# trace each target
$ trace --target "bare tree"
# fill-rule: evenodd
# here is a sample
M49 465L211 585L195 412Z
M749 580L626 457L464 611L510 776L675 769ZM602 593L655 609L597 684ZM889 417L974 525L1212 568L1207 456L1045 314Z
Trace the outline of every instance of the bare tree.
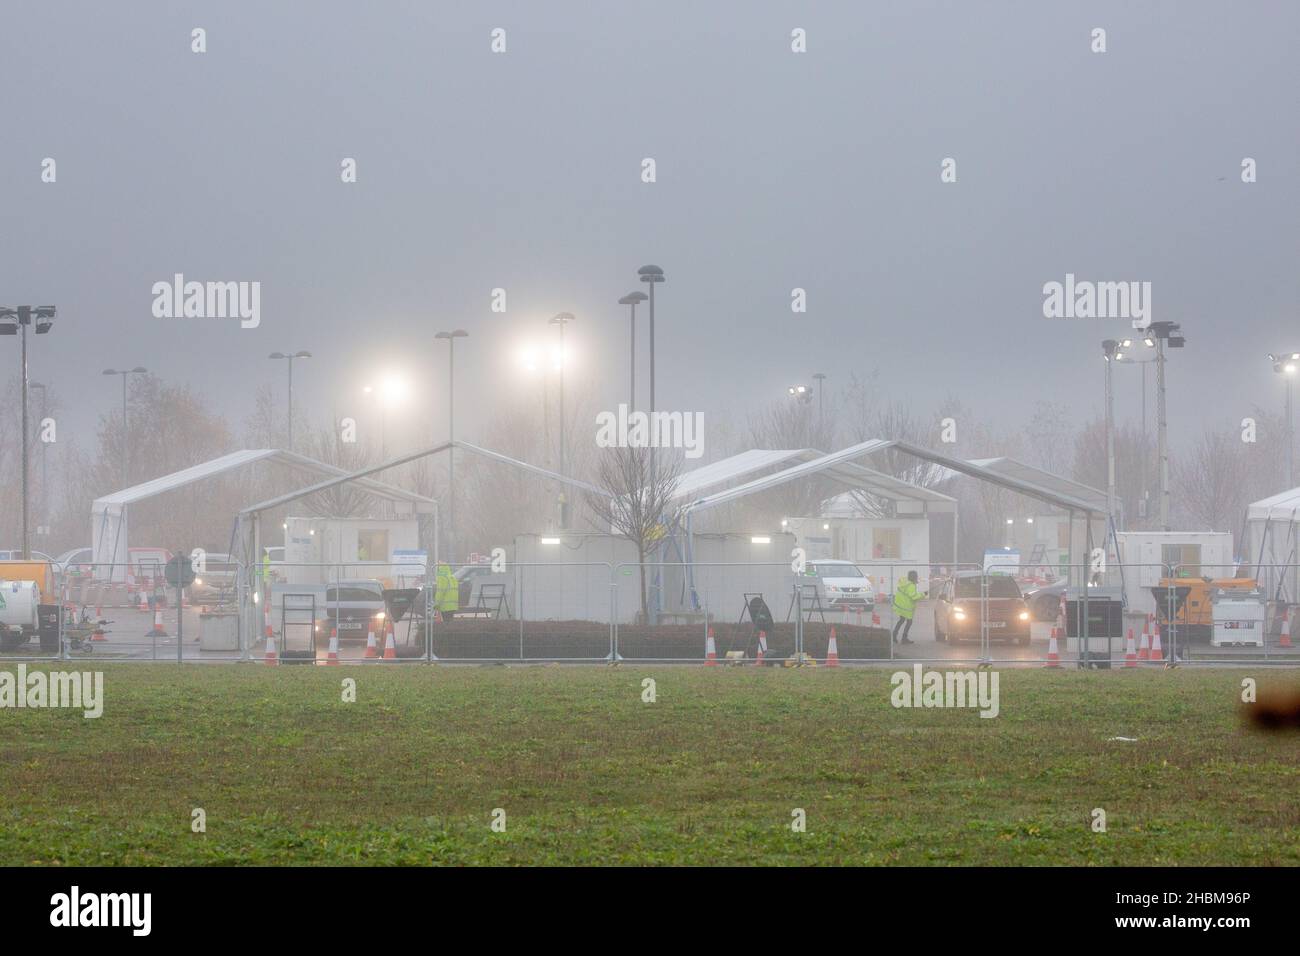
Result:
M1205 530L1235 531L1249 501L1247 464L1240 435L1233 427L1217 431L1207 426L1186 454L1174 458L1171 464L1171 484L1176 487L1175 507L1193 523L1201 525Z
M368 445L340 441L336 428L326 427L318 429L307 435L303 443L308 456L329 465L333 465L349 473L360 470L375 463ZM347 482L318 492L305 499L305 506L317 514L332 517L362 516L371 513L376 503L374 498L355 482ZM382 472L372 476L381 481L392 479Z
M1028 447L1029 462L1051 473L1064 476L1069 465L1071 452L1070 441L1072 431L1069 410L1065 404L1039 399L1034 405L1033 412L1025 431Z
M815 401L807 404L784 397L749 417L748 427L750 447L759 449L832 451L832 436L835 430L836 411L833 406L820 413ZM791 482L755 496L728 512L719 513L715 520L750 521L760 525L786 515L812 515L818 513L821 502L836 490L834 484L821 477L815 477L807 481Z
M612 498L588 492L588 505L599 526L627 537L636 547L640 572L641 624L649 621L646 567L646 557L656 542L664 537L678 522L680 508L673 500L673 494L680 477L680 460L664 454L662 449L639 447L619 447L606 450L597 461L597 483L611 493ZM652 455L655 459L655 469L651 468Z

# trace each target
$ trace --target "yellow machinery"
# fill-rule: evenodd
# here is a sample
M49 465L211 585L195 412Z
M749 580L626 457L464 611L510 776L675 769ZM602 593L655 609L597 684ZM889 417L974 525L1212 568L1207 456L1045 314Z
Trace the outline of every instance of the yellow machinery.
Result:
M1221 578L1215 579L1191 577L1187 578L1163 578L1158 586L1162 590L1172 587L1189 589L1186 598L1176 612L1176 623L1180 626L1202 627L1211 628L1213 624L1212 594L1217 590L1228 589L1257 590L1258 584L1253 578ZM1169 624L1162 612L1157 614L1162 624ZM1157 596L1157 608L1163 608L1164 602Z
M23 639L39 636L42 651L47 652L59 650L58 622L60 614L58 588L54 568L47 560L0 560L0 580L34 582L39 593L38 622L37 634L27 633L27 628L23 629Z
M25 561L21 560L0 560L0 580L23 581L34 581L39 589L43 603L57 603L56 585L53 567L48 561L38 560Z

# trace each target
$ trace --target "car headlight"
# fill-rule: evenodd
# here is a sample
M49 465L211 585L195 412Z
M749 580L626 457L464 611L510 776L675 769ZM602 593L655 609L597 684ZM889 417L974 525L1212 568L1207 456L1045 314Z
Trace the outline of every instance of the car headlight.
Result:
M373 616L377 620L381 620L385 618L385 611L379 611Z
M1019 613L1019 620L1024 621L1028 621L1030 618L1030 613L1026 610Z
M203 582L201 578L195 578L193 583L197 586L202 586Z
M964 609L958 608L953 609L953 616L958 620L966 620L966 615Z

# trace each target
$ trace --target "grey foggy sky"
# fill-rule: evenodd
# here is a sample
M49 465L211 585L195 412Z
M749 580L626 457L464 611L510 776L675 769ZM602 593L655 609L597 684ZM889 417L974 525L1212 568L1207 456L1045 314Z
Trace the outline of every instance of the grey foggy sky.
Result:
M514 361L520 342L541 340L551 313L573 311L574 374L595 381L610 408L626 395L627 317L615 300L635 287L635 268L654 261L669 277L658 293L658 406L739 416L820 369L834 387L879 368L883 387L928 413L950 391L981 417L1023 423L1035 398L1074 403L1077 422L1102 408L1101 338L1128 333L1127 321L1042 318L1042 283L1065 278L1152 281L1155 318L1182 321L1190 344L1170 361L1170 422L1176 439L1283 402L1265 352L1300 345L1298 304L1300 7L1292 3L818 3L10 3L1 14L0 304L56 302L61 314L54 335L33 344L31 375L56 387L68 406L60 430L89 446L97 414L117 409L119 383L99 370L139 364L199 389L240 430L261 381L283 389L283 365L264 358L273 349L312 349L295 380L298 401L363 416L359 387L391 367L418 381L422 428L444 435L445 353L432 332L462 326L473 336L457 348L459 435L471 440L500 391L523 386ZM243 331L234 320L153 318L150 287L178 271L189 279L262 281L262 327ZM1138 369L1117 370L1119 415L1138 401ZM339 183L341 158L358 159L359 184ZM491 288L508 289L509 314L489 312ZM0 376L13 376L18 359L0 339ZM792 287L808 289L809 313L791 315ZM1241 157L1258 160L1259 183L1240 183ZM1089 31L1107 28L1109 53L1089 52ZM490 29L508 30L509 53L489 52ZM791 28L808 30L808 54L789 52ZM208 53L189 52L193 26L208 29ZM939 162L957 159L958 184L939 183ZM640 160L657 159L658 183L640 183ZM40 182L40 161L57 159L58 184Z

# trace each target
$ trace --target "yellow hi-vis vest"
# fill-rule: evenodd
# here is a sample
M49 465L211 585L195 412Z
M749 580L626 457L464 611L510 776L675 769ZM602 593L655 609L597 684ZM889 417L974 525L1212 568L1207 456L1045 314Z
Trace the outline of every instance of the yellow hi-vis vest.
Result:
M912 619L916 605L921 598L917 585L909 579L906 579L896 586L893 598L893 608L896 614L907 619Z

